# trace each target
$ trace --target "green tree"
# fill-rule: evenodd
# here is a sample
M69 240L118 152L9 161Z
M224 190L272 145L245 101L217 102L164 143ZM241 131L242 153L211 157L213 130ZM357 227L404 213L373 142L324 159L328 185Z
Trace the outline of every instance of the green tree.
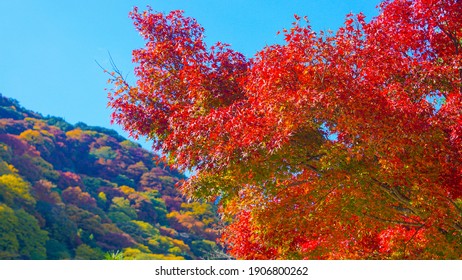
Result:
M19 257L19 243L15 231L15 227L17 224L17 218L14 212L11 208L4 204L0 204L0 259L13 259Z
M40 229L38 222L35 218L22 209L16 210L16 211L4 204L0 204L0 257L4 259L46 259L46 252L45 245L48 238L47 236L47 232Z
M15 211L18 219L18 223L16 227L17 237L20 244L19 252L22 257L32 259L46 259L46 252L45 245L48 238L48 233L45 231L40 229L38 222L34 217L22 209Z
M117 153L108 146L104 146L99 148L98 148L91 151L90 154L96 156L97 158L101 158L107 160L111 160L116 158L117 157Z
M68 247L66 245L59 241L55 239L49 239L46 243L47 259L52 260L67 260L72 259L71 254Z
M112 204L110 207L110 211L117 211L122 212L128 216L132 219L136 219L137 215L135 209L134 209L130 206L130 202L129 200L122 197L114 197L112 200Z
M81 244L76 248L75 253L75 259L80 260L97 260L104 259L104 254L100 249L94 248L91 247L86 244Z

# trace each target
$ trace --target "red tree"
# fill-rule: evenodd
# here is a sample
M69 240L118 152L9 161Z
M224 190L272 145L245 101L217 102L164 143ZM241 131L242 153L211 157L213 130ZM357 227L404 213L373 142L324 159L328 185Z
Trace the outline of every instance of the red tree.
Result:
M462 4L457 0L396 0L382 2L380 15L366 23L363 15L348 15L344 26L334 34L314 33L307 22L298 17L290 30L284 31L286 45L268 46L249 60L220 42L208 49L203 40L203 28L177 10L167 15L135 9L131 14L136 27L147 42L144 48L133 52L137 82L133 87L115 73L109 104L114 110L113 119L134 135L144 135L154 140L157 148L163 151L170 163L180 168L194 168L197 172L181 186L189 197L213 199L219 197L224 220L228 222L223 239L237 258L462 258Z

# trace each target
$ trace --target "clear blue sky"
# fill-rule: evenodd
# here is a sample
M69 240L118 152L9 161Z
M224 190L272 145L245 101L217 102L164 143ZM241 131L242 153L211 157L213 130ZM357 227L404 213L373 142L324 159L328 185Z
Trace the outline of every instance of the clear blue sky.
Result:
M127 0L84 0L70 1L48 0L0 0L0 94L17 99L25 107L43 114L62 117L72 124L82 121L90 125L109 127L121 132L119 127L110 125L110 111L107 107L107 93L104 89L108 78L96 64L95 59L105 67L110 68L108 52L110 52L119 69L133 80L131 58L131 50L144 46L127 15L135 5L143 10L148 4L156 11L166 12L177 9L184 10L186 15L196 18L205 29L206 39L209 45L219 41L231 44L232 48L250 57L266 45L281 43L282 37L276 35L277 31L290 27L294 19L293 15L308 16L314 30L336 30L343 22L346 14L350 12L357 13L363 11L369 20L378 13L377 6L379 0L279 0L242 0L236 1L214 0L143 1Z

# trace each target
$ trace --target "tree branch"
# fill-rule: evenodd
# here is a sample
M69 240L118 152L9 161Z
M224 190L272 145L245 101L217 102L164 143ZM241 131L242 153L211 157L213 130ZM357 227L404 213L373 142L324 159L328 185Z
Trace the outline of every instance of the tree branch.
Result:
M402 225L412 227L421 227L425 224L417 223L408 222L404 221L392 220L381 218L373 215L367 214L363 214L367 217L380 221L389 223Z
M408 197L403 194L396 188L390 187L387 183L381 182L378 180L372 177L371 179L378 184L378 186L392 198L396 201L405 206L410 211L414 214L422 219L424 219L423 215L414 207L411 205L411 201Z

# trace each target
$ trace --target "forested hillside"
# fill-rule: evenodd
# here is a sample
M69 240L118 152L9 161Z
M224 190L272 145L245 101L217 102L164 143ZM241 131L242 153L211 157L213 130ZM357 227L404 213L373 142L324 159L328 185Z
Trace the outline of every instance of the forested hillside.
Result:
M215 258L220 250L215 242L217 235L217 219L212 205L199 202L187 202L174 187L175 183L184 178L183 174L157 163L155 155L143 149L137 144L118 135L115 131L99 127L92 127L82 123L71 125L61 118L44 116L22 108L17 101L0 95L0 259L99 259L112 258L135 259L192 259Z

